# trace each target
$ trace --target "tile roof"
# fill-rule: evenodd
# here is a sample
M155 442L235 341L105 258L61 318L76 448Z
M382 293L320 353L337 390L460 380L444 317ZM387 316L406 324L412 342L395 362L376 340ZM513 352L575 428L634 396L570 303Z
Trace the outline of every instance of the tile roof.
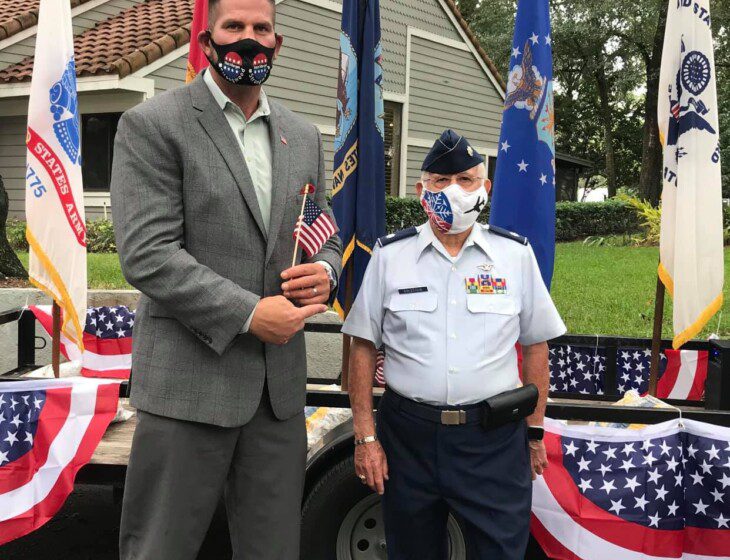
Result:
M74 47L77 75L115 74L125 77L189 42L194 0L146 0L74 37ZM30 80L33 66L33 56L0 70L0 82L18 82ZM9 0L0 0L0 5Z
M78 76L83 76L108 73L125 77L189 42L194 0L146 0L74 37L75 56ZM0 0L0 13L4 19L0 24L0 40L36 24L39 0ZM498 83L506 92L506 85L500 72L484 50L453 0L445 0L457 21ZM29 57L0 71L0 82L22 82L30 79L33 65L33 58ZM70 0L72 8L90 0Z
M37 24L38 10L40 0L0 0L0 40L5 39L25 29L32 27ZM91 0L70 0L72 8Z

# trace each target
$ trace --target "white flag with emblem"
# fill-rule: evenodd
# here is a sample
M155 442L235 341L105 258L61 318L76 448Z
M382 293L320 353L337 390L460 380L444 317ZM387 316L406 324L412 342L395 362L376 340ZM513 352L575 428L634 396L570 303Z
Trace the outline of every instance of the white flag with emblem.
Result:
M697 335L723 304L722 292L724 279L722 205L718 118L712 36L710 24L709 0L669 0L660 78L658 106L659 133L663 146L663 181L659 276L673 298L674 349Z
M85 323L87 294L86 235L81 163L80 131L70 3L66 0L40 0L35 53L29 103L27 137L26 201L27 237L30 247L30 281L54 299L62 309L62 331L68 339L83 348L82 335Z

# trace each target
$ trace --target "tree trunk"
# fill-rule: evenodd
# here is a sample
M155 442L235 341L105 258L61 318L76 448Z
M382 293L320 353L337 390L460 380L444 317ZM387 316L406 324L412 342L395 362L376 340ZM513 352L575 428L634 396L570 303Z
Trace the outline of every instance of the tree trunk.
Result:
M17 278L27 278L28 274L15 253L10 246L7 237L6 223L9 210L9 199L1 176L0 179L0 278L6 277Z
M604 133L606 172L608 187L608 196L613 198L616 194L617 188L615 155L614 142L612 113L609 100L609 85L605 73L605 69L602 62L598 66L595 75L600 101L600 112Z
M639 188L641 196L656 206L659 202L661 191L662 149L659 139L657 108L659 89L659 79L667 12L667 2L661 2L660 12L652 48L651 56L645 60L646 69L645 120L643 130L642 161Z

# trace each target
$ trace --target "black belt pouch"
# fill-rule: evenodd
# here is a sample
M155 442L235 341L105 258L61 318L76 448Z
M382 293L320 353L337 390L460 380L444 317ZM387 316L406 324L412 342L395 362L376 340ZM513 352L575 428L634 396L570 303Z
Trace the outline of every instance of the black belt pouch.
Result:
M489 398L484 401L485 409L482 420L483 427L488 430L522 419L533 413L537 405L538 397L538 388L533 384L529 384L519 388L501 393Z

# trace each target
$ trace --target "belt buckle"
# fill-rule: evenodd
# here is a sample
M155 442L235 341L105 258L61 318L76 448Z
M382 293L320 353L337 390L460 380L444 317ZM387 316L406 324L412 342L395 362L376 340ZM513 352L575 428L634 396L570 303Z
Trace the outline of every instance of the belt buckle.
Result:
M466 424L466 412L463 410L442 410L441 413L441 424L446 425L455 425Z

